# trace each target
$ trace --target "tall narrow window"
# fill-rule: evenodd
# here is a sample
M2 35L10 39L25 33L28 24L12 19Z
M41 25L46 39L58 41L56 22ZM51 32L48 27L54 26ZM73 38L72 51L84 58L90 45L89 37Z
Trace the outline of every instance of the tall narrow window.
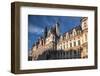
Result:
M66 45L67 49L68 47L68 42Z
M78 45L80 45L80 40L78 40Z
M65 50L65 41L63 45L64 47Z
M61 51L62 50L62 46L60 46Z
M72 47L72 43L70 43L70 47Z
M76 46L76 42L74 40L74 46Z

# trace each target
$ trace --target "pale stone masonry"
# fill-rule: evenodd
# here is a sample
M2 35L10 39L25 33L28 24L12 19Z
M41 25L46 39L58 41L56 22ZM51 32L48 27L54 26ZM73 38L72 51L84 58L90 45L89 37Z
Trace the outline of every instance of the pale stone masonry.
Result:
M66 52L66 53L65 52L63 56L62 53L61 56L67 57L68 56L72 58L73 58L78 55L80 55L80 58L87 58L88 56L88 19L88 18L86 17L82 18L81 23L81 24L75 27L74 27L68 31L67 31L62 35L60 34L60 30L59 26L61 27L58 21L55 25L55 26L52 27L48 30L46 26L44 30L44 35L38 39L38 40L34 45L33 43L32 52L32 60L37 60L40 55L41 55L48 50L56 51L58 50L62 50ZM71 54L67 53L70 52L71 52ZM56 54L59 55L60 57L60 54ZM66 56L64 55L68 55Z

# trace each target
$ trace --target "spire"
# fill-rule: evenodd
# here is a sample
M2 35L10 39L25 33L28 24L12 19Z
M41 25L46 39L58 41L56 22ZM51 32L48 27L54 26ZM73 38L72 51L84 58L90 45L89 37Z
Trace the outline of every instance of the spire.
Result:
M60 26L59 22L56 22L56 32L57 36L60 36Z
M47 27L45 27L44 30L44 38L48 37L47 36Z

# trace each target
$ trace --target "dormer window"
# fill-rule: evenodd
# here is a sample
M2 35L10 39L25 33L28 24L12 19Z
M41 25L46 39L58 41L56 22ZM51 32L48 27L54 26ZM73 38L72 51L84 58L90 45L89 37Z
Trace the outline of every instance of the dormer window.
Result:
M68 39L68 33L66 33L66 39Z

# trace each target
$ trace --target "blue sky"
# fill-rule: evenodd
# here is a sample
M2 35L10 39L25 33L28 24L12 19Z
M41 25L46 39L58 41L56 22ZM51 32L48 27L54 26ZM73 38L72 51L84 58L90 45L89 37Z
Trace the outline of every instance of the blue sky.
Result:
M28 49L31 49L33 44L36 42L39 37L43 35L44 27L47 26L49 30L50 27L55 25L57 21L59 21L60 27L60 32L62 35L65 31L66 32L72 28L76 26L80 25L80 21L82 17L78 17L64 16L50 16L36 15L28 15Z

